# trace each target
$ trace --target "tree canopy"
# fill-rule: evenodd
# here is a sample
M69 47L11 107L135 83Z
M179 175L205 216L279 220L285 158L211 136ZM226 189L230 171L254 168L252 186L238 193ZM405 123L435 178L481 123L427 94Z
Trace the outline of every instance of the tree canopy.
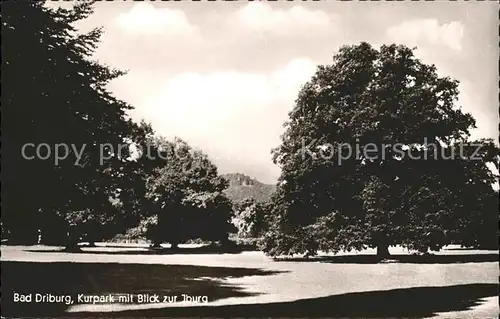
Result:
M225 241L232 228L230 222L232 214L232 203L223 192L228 185L226 180L218 174L217 168L202 151L193 149L184 141L177 138L172 141L162 137L152 137L147 146L153 149L152 155L159 158L158 164L147 177L145 186L146 190L145 199L149 208L145 214L152 216L147 235L153 242L157 246L163 242L170 242L174 247L189 239L201 239L213 241ZM143 148L143 156L147 151Z
M3 196L3 222L12 239L31 242L37 233L36 229L45 223L49 234L55 224L46 222L53 219L75 219L69 216L69 212L84 211L111 216L114 212L109 200L116 187L117 173L125 163L124 159L110 155L112 148L122 144L126 137L132 139L143 134L138 126L126 117L126 111L132 109L130 105L114 97L106 88L108 82L124 74L119 70L115 70L91 59L102 31L98 28L84 34L78 32L74 24L92 14L92 2L79 2L71 9L52 9L37 1L2 1L2 103L4 120L2 124ZM56 151L61 158L56 162ZM106 216L96 216L96 221Z
M273 199L274 209L272 226L263 243L264 250L270 255L313 254L318 250L335 251L377 247L381 258L388 254L387 246L399 244L418 251L436 250L449 243L477 242L479 233L484 232L482 240L497 241L497 233L488 224L499 217L493 206L499 195L490 186L497 180L486 163L498 163L498 148L492 140L469 141L470 130L475 127L475 121L470 114L464 113L458 103L459 82L450 78L439 76L435 66L426 64L416 58L412 49L399 45L384 45L378 50L367 43L342 47L334 57L331 65L318 66L316 73L302 88L286 123L281 145L273 151L274 160L282 169L278 189Z

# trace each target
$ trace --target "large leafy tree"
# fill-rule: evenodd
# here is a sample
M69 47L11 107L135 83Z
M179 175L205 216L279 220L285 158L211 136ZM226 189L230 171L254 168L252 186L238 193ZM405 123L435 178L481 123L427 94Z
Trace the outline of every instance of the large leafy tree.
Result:
M213 241L225 241L232 230L230 221L232 214L232 203L223 192L228 186L227 181L218 175L217 168L203 152L191 148L187 143L180 139L168 140L162 137L152 137L142 151L142 157L148 158L151 169L146 177L146 195L144 201L148 208L145 214L148 218L149 224L147 235L152 241L154 246L158 246L164 242L170 242L174 248L179 244L189 239L198 238Z
M234 221L235 226L238 228L238 237L245 238L259 238L267 229L267 220L269 212L270 204L269 202L258 202L253 197L245 199L241 202L236 204L236 211Z
M95 216L95 221L109 220L116 211L108 201L116 189L118 172L128 163L123 158L118 158L113 150L123 143L125 138L134 139L143 134L142 130L125 117L126 111L132 107L111 95L105 86L112 80L120 76L123 72L111 69L93 60L92 56L99 40L101 29L96 29L84 34L78 33L74 24L92 14L92 2L79 2L71 9L50 9L39 1L3 1L2 6L2 177L3 185L2 189L3 209L2 220L12 239L33 242L37 227L50 235L57 223L50 221L59 220L75 222L81 220L88 221L92 214L103 214L107 216ZM36 156L35 148L43 143L50 147L51 156L44 160ZM55 163L54 153L57 148L63 154L67 154L66 158ZM22 150L31 160L23 157ZM29 144L33 147L22 149ZM46 148L41 154L46 155Z
M318 250L335 251L376 247L380 258L388 256L388 246L398 244L423 252L438 249L451 242L478 243L481 231L489 229L489 241L497 235L486 222L498 219L497 209L492 209L496 193L491 186L497 179L487 167L488 162L498 163L498 147L490 140L482 140L470 145L469 132L476 124L471 115L463 112L458 104L458 81L438 75L435 66L425 64L414 56L413 50L404 46L386 45L377 50L367 43L342 47L334 57L332 64L319 66L315 75L302 88L286 123L281 145L273 151L275 162L282 167L278 190L273 199L274 209L272 226L263 243L264 250L270 255L314 253Z

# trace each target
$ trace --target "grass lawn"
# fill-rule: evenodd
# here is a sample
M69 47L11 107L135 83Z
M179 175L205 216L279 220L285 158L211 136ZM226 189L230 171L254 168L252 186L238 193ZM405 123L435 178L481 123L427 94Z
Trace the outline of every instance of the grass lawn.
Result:
M390 250L398 262L378 264L370 257L374 252L369 250L359 253L325 256L313 261L296 260L276 262L257 252L245 252L237 254L151 254L144 248L122 246L85 248L79 253L64 253L45 247L2 246L2 316L69 317L184 317L188 316L245 317L353 317L470 318L498 318L498 252L448 249L433 258L414 259L397 247ZM100 304L77 303L77 294L103 295L148 294L164 296L178 296L177 302L182 300L182 294L207 297L209 308L206 304L117 302ZM75 303L71 305L60 303L13 303L13 292L28 294L72 295Z

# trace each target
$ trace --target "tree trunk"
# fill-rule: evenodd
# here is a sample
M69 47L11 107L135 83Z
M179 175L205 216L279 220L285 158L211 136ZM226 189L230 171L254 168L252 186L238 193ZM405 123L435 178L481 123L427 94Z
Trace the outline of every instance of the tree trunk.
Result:
M223 238L218 241L220 245L220 246L225 247L230 246L231 244L231 242L228 237L225 237Z
M68 237L66 242L64 251L71 252L76 252L81 251L81 250L78 245L78 241L76 240L70 236Z
M388 245L384 244L379 244L377 247L377 257L382 260L388 258L390 255L390 253L388 249Z
M178 248L179 243L177 242L171 242L171 249L175 250L179 249Z
M95 241L91 241L88 243L88 247L96 247Z
M153 242L150 246L150 248L161 248L161 242L157 241L153 241Z

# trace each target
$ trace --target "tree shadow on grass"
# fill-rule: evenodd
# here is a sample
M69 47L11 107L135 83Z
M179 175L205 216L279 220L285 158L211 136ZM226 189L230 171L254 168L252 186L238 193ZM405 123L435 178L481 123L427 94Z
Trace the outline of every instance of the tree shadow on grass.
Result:
M105 313L70 313L72 317L94 318L99 317L118 317L122 318L137 317L146 318L150 317L167 318L192 317L219 317L232 318L236 317L271 318L317 318L321 317L332 318L422 318L434 316L439 312L464 311L479 304L481 298L496 296L499 288L498 284L470 284L440 287L420 287L382 291L375 291L344 294L312 299L307 299L291 302L264 304L207 307L168 308ZM493 318L498 314L492 314Z
M399 263L426 264L442 264L465 263L473 263L498 262L499 258L499 253L485 253L483 254L469 254L437 255L391 255L387 260L382 261L375 255L364 254L356 255L323 256L307 258L302 257L298 258L280 258L274 260L284 262L319 262L339 264L374 264L387 262L388 263L394 262Z
M71 295L77 306L77 294L105 295L110 293L116 296L126 294L154 294L176 296L182 301L181 294L201 296L208 296L209 301L213 301L226 298L251 296L257 294L246 292L240 287L230 285L223 283L223 279L250 276L266 276L276 274L280 272L249 268L213 267L185 265L123 264L119 263L73 263L63 262L45 263L2 261L1 286L2 316L41 317L61 316L69 306L62 303L35 302L35 294ZM25 294L32 294L33 299L31 303L14 302L14 293Z

